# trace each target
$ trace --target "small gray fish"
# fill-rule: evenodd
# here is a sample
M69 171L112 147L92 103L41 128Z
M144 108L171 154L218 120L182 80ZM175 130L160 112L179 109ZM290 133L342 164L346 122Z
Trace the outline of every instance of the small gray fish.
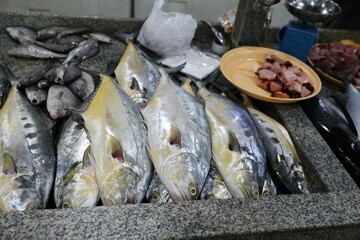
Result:
M153 177L146 194L146 198L148 202L152 203L156 203L173 202L165 186L161 181L155 170Z
M91 150L91 145L84 127L75 121L70 116L63 126L57 145L57 161L54 198L56 206L60 208L94 207L99 199L99 190L96 179L94 170L90 163L91 163L90 158L92 157Z
M79 46L74 49L69 53L67 57L64 61L63 63L66 67L67 66L72 62L76 61L81 61L96 55L99 51L99 49L98 42L92 39L88 39L80 43Z
M63 80L65 72L65 66L63 65L56 65L51 68L44 74L44 78L51 82L59 83Z
M26 43L33 42L35 41L37 37L37 33L34 31L28 28L24 27L10 27L6 28L7 31L12 38L20 42L20 43Z
M17 84L17 87L20 88L28 87L32 85L37 84L38 81L43 78L45 73L52 67L50 66L52 65L48 64L39 67L32 71L23 75L19 80Z
M43 79L39 81L38 82L37 84L38 88L42 89L46 89L50 88L50 87L52 84L49 80L45 79Z
M33 85L35 86L30 86L25 88L25 92L28 99L31 103L35 105L39 105L46 102L47 96L47 91L43 89L39 89L37 85Z
M49 113L52 119L57 119L65 117L70 115L71 113L70 108L75 108L80 104L80 100L73 94L69 88L65 86L54 85L49 88L47 101L46 102L46 106Z
M0 109L1 109L5 102L7 98L7 96L11 86L11 84L8 73L10 71L7 67L7 66L0 64Z
M78 64L78 63L73 62L66 68L64 76L62 80L62 81L58 82L62 85L66 85L74 81L80 77L81 77L82 73L82 72Z
M210 169L200 196L200 199L204 200L209 199L207 200L220 199L227 199L232 198L232 196L224 181L222 177L216 168L215 163L212 162L211 166L210 164Z
M41 40L49 39L49 38L57 36L60 33L64 31L70 29L67 27L60 27L54 26L56 27L51 27L39 30L37 33L37 37L36 40L43 41Z
M9 55L14 56L29 58L37 58L41 59L56 58L66 58L67 55L54 52L36 45L34 44L24 44L11 48L8 52Z
M63 45L71 45L77 47L81 42L85 40L83 37L76 35L69 35L65 37L60 39L57 38L51 39L50 43L60 44Z
M82 34L90 31L89 30L89 29L85 27L80 27L82 28L71 28L63 31L58 34L57 37L59 39L69 35L78 34Z
M83 101L84 101L94 92L95 88L95 86L93 78L91 75L83 71L81 77L76 80L70 84L69 83L69 87L76 96Z
M46 49L59 53L67 53L74 49L76 46L77 45L65 44L61 44L51 43L35 41L34 44Z
M102 33L90 33L82 35L82 37L87 38L91 38L95 40L103 43L107 43L109 44L113 42L113 39L107 35Z

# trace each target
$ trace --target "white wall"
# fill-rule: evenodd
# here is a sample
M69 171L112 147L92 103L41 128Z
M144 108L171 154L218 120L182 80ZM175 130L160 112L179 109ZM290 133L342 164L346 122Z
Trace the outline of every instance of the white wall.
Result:
M272 15L272 21L270 25L270 27L280 27L278 28L285 26L289 21L289 20L294 18L288 11L285 6L285 0L281 0L281 2L273 6L272 5L273 10Z
M171 11L184 12L192 15L195 19L199 20L218 21L217 18L225 14L229 10L233 8L237 8L238 0L165 0L165 5L163 9L165 11ZM147 17L151 11L153 4L155 0L134 0L134 13L135 17L143 19Z

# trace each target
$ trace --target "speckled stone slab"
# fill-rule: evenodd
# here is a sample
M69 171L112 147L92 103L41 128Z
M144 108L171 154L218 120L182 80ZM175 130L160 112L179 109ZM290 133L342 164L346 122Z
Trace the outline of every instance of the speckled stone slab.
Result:
M262 197L258 199L202 201L162 204L144 204L76 209L51 209L26 212L12 212L0 215L0 239L315 239L357 239L360 234L360 191L320 136L298 104L280 105L270 105L263 104L272 115L285 125L293 138L303 158L305 171L313 192L305 195L285 195ZM7 50L16 44L5 33L5 27L17 25L32 27L36 29L51 26L88 26L95 30L104 32L118 30L129 32L138 30L142 22L138 20L126 19L106 19L90 17L67 17L55 15L28 13L0 13L0 59L18 75L43 63L38 60L29 60L6 56ZM103 45L99 55L84 62L86 67L96 71L106 71L108 63L120 59L126 45L118 41L111 45ZM194 41L200 48L208 49L212 38L210 29L198 28Z

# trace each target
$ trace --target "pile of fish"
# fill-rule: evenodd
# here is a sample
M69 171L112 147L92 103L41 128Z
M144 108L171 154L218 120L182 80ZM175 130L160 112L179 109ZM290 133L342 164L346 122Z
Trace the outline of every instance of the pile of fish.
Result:
M70 115L70 109L78 107L80 103L84 101L93 93L97 79L94 79L94 75L80 68L81 62L95 55L99 52L99 46L98 42L112 43L112 39L104 34L98 33L90 33L89 29L83 28L51 27L36 31L23 27L8 27L6 30L13 39L21 44L9 50L8 54L14 56L45 59L46 58L66 58L61 62L57 63L45 64L21 76L16 84L18 88L24 89L27 97L32 104L37 105L41 105L46 103L46 108L51 118L56 119L66 117Z
M8 98L4 106L0 111L0 152L1 162L0 181L1 211L45 208L49 198L49 187L54 179L54 201L57 208L93 207L101 203L106 206L133 203L182 201L204 199L219 199L256 197L281 193L305 193L309 192L300 161L290 137L284 128L274 120L257 110L240 105L221 95L210 91L199 82L193 81L186 77L170 73L155 64L133 43L129 41L126 50L114 72L116 80L103 74L93 94L77 109L72 108L72 113L66 120L56 141L56 159L54 153L52 136L44 134L51 129L47 123L43 113L29 103L18 88L12 87ZM38 119L33 118L33 112L38 115ZM25 139L25 144L18 139ZM179 86L176 82L185 83Z

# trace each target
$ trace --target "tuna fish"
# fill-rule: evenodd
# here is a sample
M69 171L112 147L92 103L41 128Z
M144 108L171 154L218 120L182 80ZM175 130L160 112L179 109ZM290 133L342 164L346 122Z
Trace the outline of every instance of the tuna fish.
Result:
M198 199L208 173L210 165L211 153L211 145L209 128L204 109L200 103L182 88L176 85L170 80L168 75L164 70L160 70L161 76L159 86L143 112L148 127L149 135L149 141L153 163L161 181L165 186L174 201L181 201Z
M48 202L49 196L53 181L55 164L55 158L51 125L48 120L39 108L32 106L25 96L16 88L12 87L8 96L8 100L0 111L0 165L1 169L0 174L0 211L20 210L18 211L40 208L45 208Z
M99 198L99 190L96 179L94 170L90 163L91 153L91 145L86 132L84 126L78 123L70 117L69 118L64 125L57 144L57 162L54 199L57 207L61 208L95 207Z
M95 168L95 172L99 187L103 205L110 205L130 203L140 203L144 198L151 180L153 169L148 151L148 144L146 127L143 119L138 109L135 104L125 92L109 76L104 76L91 102L86 111L81 114L84 120L90 139L94 159L92 164Z

